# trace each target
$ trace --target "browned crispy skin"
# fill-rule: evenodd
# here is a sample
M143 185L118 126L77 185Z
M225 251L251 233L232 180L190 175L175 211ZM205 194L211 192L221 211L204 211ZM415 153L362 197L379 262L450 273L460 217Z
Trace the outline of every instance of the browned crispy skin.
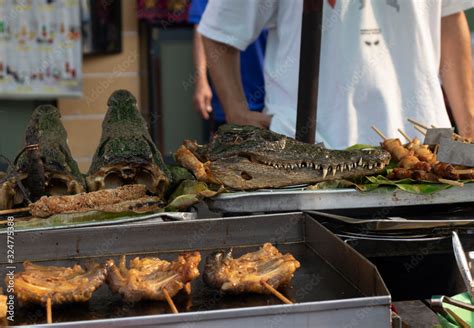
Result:
M405 157L411 155L413 155L413 151L409 150L404 147L399 139L387 139L382 143L381 144L382 148L389 152L391 155L392 159L398 162Z
M438 176L445 179L456 180L460 178L458 174L453 173L453 170L455 170L454 166L450 164L446 163L437 163L437 164L433 166L433 172Z
M191 171L196 177L200 181L210 183L221 184L216 178L212 176L208 167L209 163L202 163L189 148L193 149L196 145L193 143L188 141L183 145L179 147L175 154L175 158L178 163L182 166Z
M83 268L79 265L75 265L71 267L45 266L33 264L27 260L23 265L24 271L15 274L15 280L14 293L16 297L20 302L27 303L31 302L45 304L48 298L51 298L52 304L59 304L71 302L87 302L91 297L93 292L102 285L106 278L106 270L105 266L95 263L90 263Z
M136 302L142 300L166 300L163 291L164 286L172 298L174 296L184 288L185 292L190 293L191 289L189 283L200 275L198 268L202 256L197 251L180 255L175 261L171 262L152 257L140 258L137 257L130 261L130 268L126 268L125 256L121 257L118 267L113 260L109 259L106 264L108 271L108 275L107 282L112 292L121 294L124 300L130 302Z
M36 217L47 217L55 214L99 210L111 212L120 212L139 207L139 204L143 204L155 202L159 202L159 197L147 197L146 192L146 186L142 185L127 185L114 189L108 189L87 193L83 193L75 195L43 197L36 202L30 205L31 214Z
M206 261L205 271L203 275L204 281L209 285L219 289L223 292L233 294L248 292L266 294L270 293L266 288L262 286L261 281L265 281L276 289L289 283L293 277L295 271L300 267L300 263L290 254L282 254L273 246L269 243L265 243L258 251L246 254L236 259L232 258L231 252L217 252L209 256Z

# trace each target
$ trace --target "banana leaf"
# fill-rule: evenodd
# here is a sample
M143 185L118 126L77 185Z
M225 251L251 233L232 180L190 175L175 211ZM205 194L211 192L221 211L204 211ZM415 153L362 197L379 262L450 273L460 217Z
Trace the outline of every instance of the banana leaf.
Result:
M211 198L224 191L224 188L221 186L215 186L206 184L206 183L194 180L183 180L170 197L167 205L164 209L164 211L169 212L182 211L186 210L193 205L199 202L205 198Z
M59 227L89 223L109 222L114 220L127 218L131 219L144 215L140 213L131 212L111 213L99 211L89 211L87 212L80 212L54 215L47 218L33 218L29 220L15 220L15 229L25 229L49 227Z
M369 190L374 190L372 185L379 186L392 186L407 192L418 194L430 194L439 191L451 188L453 186L449 185L427 181L418 181L411 179L405 179L393 181L383 176L379 175L380 176L370 176L365 178L369 181ZM364 185L359 185L357 186L360 190L365 191Z

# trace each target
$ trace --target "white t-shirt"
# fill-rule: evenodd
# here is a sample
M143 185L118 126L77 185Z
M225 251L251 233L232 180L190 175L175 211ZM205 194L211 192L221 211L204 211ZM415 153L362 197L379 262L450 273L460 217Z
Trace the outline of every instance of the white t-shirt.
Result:
M447 127L451 125L447 114L439 81L441 17L474 7L474 0L324 0L323 28L316 139L331 148L343 148L356 143L376 144L381 140L370 128L373 124L390 137L398 136L397 127L412 135L417 131L406 121L408 117L428 125ZM266 107L268 114L273 115L271 130L293 137L295 133L300 49L301 23L303 0L210 0L199 26L199 32L209 38L243 50L257 38L263 28L269 29L265 61Z

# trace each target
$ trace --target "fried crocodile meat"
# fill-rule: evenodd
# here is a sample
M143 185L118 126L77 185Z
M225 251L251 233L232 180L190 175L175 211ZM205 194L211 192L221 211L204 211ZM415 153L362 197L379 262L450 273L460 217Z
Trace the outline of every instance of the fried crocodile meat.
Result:
M43 197L36 202L30 205L31 214L35 217L47 217L55 214L81 212L96 210L99 211L117 213L130 211L143 212L159 209L163 204L159 197L151 197L146 195L146 186L142 185L127 185L114 189L110 189L87 193L83 193L75 195Z
M302 143L291 138L264 129L248 126L224 125L219 128L218 132L207 145L199 145L195 142L187 141L176 151L175 158L180 165L192 171L198 180L211 183L221 184L230 188L240 190L248 190L266 188L275 188L300 184L311 184L326 180L344 179L381 173L390 160L390 154L382 149L354 150L349 151L341 150L329 150L318 145Z
M108 109L102 125L102 136L98 147L94 155L93 160L86 179L89 190L93 191L117 187L128 184L143 184L147 186L149 192L158 196L163 196L170 183L170 175L159 151L156 147L147 129L147 125L137 107L137 100L128 90L117 90L110 97L107 103Z
M27 261L23 263L24 271L15 274L15 284L14 293L16 297L20 302L27 303L31 302L45 304L48 297L51 298L52 304L59 304L73 302L87 302L92 296L93 292L101 286L105 280L107 272L105 266L95 263L87 263L84 268L77 264L71 267L45 266L37 265Z
M219 289L224 292L237 294L247 292L267 294L271 293L266 288L261 285L262 280L266 282L276 289L289 283L293 277L295 271L300 267L300 263L290 254L282 254L273 246L269 243L265 243L258 251L246 254L236 259L232 258L232 251L226 252L221 251L214 253L207 258L203 278L205 282L209 285Z
M165 300L165 296L162 288L166 288L171 297L175 296L180 290L184 289L187 294L191 292L190 282L199 276L199 272L198 267L201 260L201 256L199 252L191 252L180 255L175 261L171 262L157 258L150 257L140 258L137 257L130 261L130 269L127 268L125 256L121 256L119 265L117 267L113 259L109 259L106 264L108 271L108 275L107 282L112 292L121 294L124 300L128 302L136 302L142 300Z

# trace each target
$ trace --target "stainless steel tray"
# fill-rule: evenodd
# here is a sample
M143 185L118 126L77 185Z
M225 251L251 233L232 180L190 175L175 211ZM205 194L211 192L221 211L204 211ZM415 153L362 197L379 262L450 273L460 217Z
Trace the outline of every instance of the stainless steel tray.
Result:
M411 206L460 203L474 202L474 184L466 184L463 188L455 187L426 195L409 193L401 190L394 190L386 188L381 188L368 192L361 192L354 189L314 190L304 190L300 189L292 190L271 190L247 192L224 193L208 200L208 205L211 210L227 213L283 212L288 211L324 210L343 209L372 208L404 206Z
M99 261L122 254L137 255L152 254L167 259L174 258L178 252L197 249L202 252L203 261L200 269L202 273L205 256L215 249L235 247L237 255L254 250L268 240L284 252L291 252L303 265L296 273L291 286L284 291L296 304L283 305L271 295L256 295L224 296L206 286L200 279L194 282L191 298L180 294L175 298L180 314L169 314L167 303L157 302L146 302L133 305L123 303L119 296L111 294L107 286L102 286L88 303L81 305L74 304L54 307L54 325L68 327L139 326L192 327L329 327L357 326L364 327L388 327L390 322L390 296L377 270L373 265L308 215L300 213L175 222L153 223L140 223L118 226L93 227L43 231L22 231L15 234L15 261L16 271L21 270L21 263L25 260L39 261L48 264L67 265L92 259ZM43 309L39 306L17 307L15 324L42 323L45 317ZM1 274L5 275L7 268L5 248L0 248ZM0 235L0 242L6 245L6 235Z

